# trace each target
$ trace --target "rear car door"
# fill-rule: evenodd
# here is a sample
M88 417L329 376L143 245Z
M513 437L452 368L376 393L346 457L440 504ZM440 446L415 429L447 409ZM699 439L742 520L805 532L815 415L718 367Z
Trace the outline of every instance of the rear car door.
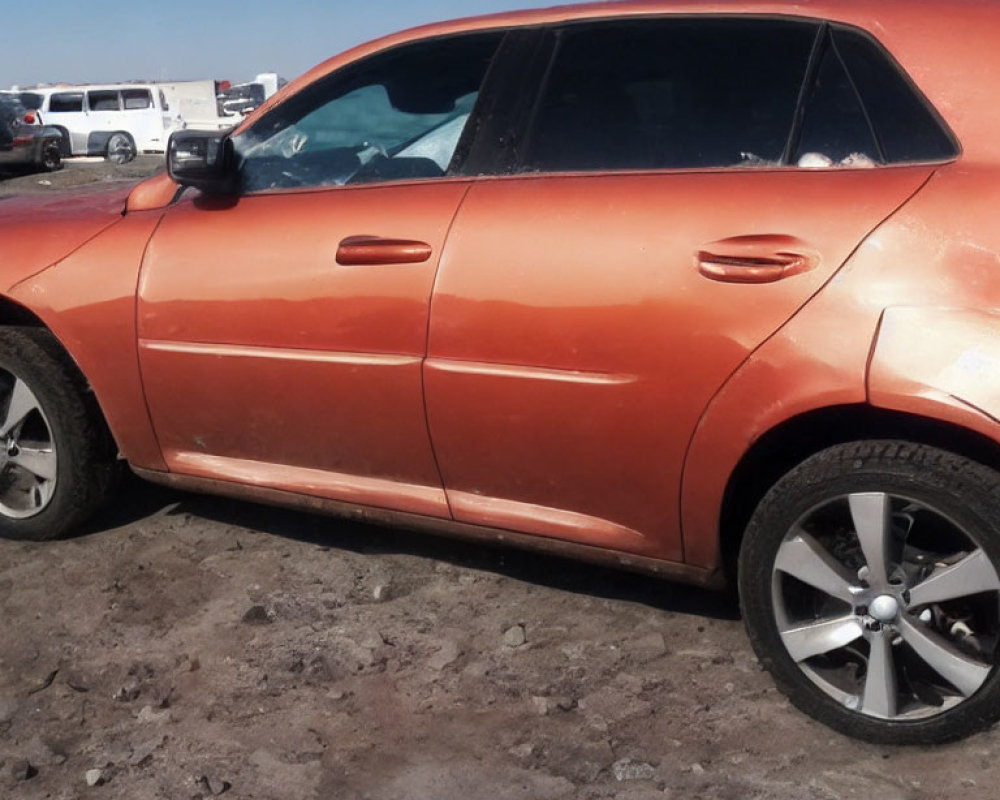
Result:
M550 32L545 82L531 105L503 164L511 174L477 182L468 193L452 229L435 287L425 379L429 425L454 518L680 561L679 490L686 448L706 404L739 364L828 281L862 239L925 183L934 167L895 163L949 157L955 151L945 132L914 112L928 130L926 152L892 154L847 71L841 51L861 35L794 18L675 17L573 23Z
M502 33L483 33L400 46L348 66L292 96L233 141L241 181L238 197L186 196L169 209L149 245L141 272L138 313L140 359L152 419L169 469L183 473L239 481L383 507L447 517L448 513L425 422L421 366L425 354L431 288L448 229L470 181L453 174L452 162Z

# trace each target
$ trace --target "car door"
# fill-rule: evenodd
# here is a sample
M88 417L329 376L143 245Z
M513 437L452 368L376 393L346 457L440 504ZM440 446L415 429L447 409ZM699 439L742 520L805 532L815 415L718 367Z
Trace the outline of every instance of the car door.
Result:
M735 369L832 277L862 239L926 182L932 166L890 165L825 26L787 19L680 17L576 24L555 31L548 75L508 166L515 174L475 183L453 225L434 292L425 383L429 425L454 518L678 561L684 557L679 525L679 491L686 448L705 405Z
M445 237L470 181L452 175L451 162L502 34L489 32L403 46L355 63L301 90L232 141L241 188L233 197L186 196L168 210L147 249L140 276L138 314L140 362L151 416L167 464L172 471L255 484L407 511L447 516L447 506L429 442L423 402L421 365L425 354L430 293Z

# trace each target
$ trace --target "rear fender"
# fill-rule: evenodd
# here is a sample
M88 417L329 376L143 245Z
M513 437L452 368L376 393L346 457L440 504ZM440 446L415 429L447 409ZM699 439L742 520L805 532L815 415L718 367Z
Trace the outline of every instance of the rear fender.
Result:
M868 378L869 401L873 406L930 417L960 425L1000 442L1000 314L964 309L916 307L893 307L885 310L873 351Z

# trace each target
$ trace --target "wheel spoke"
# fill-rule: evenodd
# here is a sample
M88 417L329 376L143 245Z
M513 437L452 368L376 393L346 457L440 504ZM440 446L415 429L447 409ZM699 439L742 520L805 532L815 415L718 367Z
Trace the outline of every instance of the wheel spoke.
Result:
M888 585L889 569L891 562L890 548L891 542L891 504L889 496L883 493L856 493L849 496L849 505L856 532L867 563L869 574L868 582L874 589L885 589Z
M20 447L17 455L9 457L9 462L18 465L37 477L46 480L52 480L56 479L57 461L56 453L52 450L48 450Z
M0 437L6 437L21 422L25 419L30 412L38 408L38 402L32 392L22 380L16 378L6 413L0 428Z
M1000 591L1000 580L995 569L983 550L978 549L956 563L946 567L937 569L924 580L910 589L910 607L939 602L988 591Z
M840 648L858 639L862 634L862 628L857 616L851 615L809 624L784 630L780 634L789 653L796 662Z
M889 719L896 716L897 702L897 685L894 660L890 636L884 631L872 637L861 709L866 714Z
M853 596L851 590L853 576L847 568L835 559L811 536L802 531L795 536L782 544L778 551L775 563L775 568L837 599L849 604L853 603Z
M923 661L927 663L933 670L952 684L966 697L978 690L991 671L991 667L970 658L939 637L931 635L926 629L918 628L905 617L899 620L899 630L903 638Z

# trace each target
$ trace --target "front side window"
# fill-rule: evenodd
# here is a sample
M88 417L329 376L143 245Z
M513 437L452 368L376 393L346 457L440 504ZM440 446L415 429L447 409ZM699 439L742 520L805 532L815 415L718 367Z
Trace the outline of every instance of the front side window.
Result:
M79 112L83 111L83 92L73 92L71 93L56 93L51 95L49 103L49 111L54 113Z
M492 32L417 43L379 54L331 76L281 104L248 131L233 139L244 193L274 189L364 183L406 179L428 179L446 176L475 103L481 85L503 33Z

